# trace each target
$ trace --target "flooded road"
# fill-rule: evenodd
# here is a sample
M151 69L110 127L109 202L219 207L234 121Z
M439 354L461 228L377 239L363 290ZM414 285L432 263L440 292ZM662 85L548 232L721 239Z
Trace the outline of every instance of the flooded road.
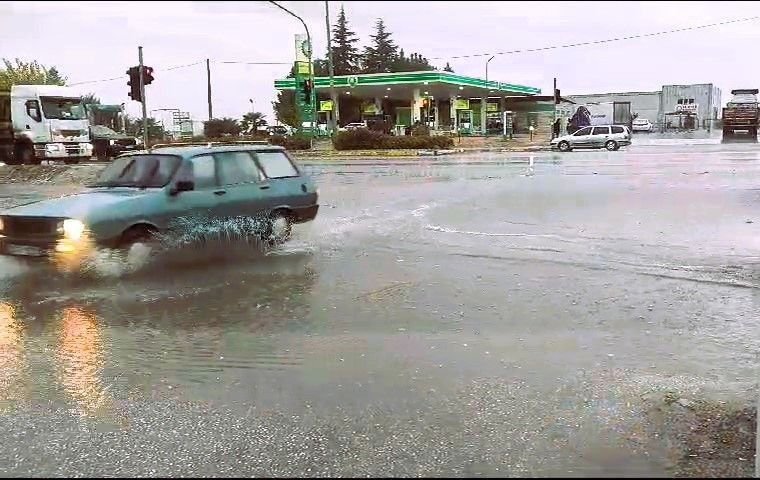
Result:
M322 207L315 223L295 227L293 241L266 256L218 246L178 256L98 257L88 274L61 275L40 264L0 257L0 429L6 434L0 452L0 471L8 475L315 476L614 476L672 475L679 472L671 439L645 399L654 392L674 392L678 397L744 404L756 396L760 273L760 150L754 145L634 146L625 151L450 156L421 160L351 160L304 166L320 185ZM0 185L0 206L63 193L68 187ZM715 459L722 472L751 472L752 458Z

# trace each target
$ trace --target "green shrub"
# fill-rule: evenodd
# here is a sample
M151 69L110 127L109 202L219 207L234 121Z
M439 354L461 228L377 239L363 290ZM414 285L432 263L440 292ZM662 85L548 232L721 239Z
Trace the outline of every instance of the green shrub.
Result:
M453 147L453 141L450 137L412 136L393 136L384 134L366 129L358 129L350 131L341 132L336 135L333 141L334 146L336 150L388 149L443 149Z
M271 144L285 147L288 150L307 150L311 148L311 142L309 137L305 135L281 136L283 135L274 135L269 138Z

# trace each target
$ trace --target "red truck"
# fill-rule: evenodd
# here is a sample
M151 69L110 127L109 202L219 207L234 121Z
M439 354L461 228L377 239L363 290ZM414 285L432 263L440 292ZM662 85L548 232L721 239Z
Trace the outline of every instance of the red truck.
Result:
M737 89L731 91L733 98L722 111L723 138L723 142L737 140L742 136L749 140L756 142L758 127L760 124L760 110L757 97L759 89Z

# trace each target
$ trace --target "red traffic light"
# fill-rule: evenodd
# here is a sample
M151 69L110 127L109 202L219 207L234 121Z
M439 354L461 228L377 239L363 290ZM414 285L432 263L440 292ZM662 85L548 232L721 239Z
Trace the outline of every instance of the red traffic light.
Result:
M142 76L143 78L143 84L146 85L150 84L154 79L153 74L152 76L153 71L153 67L143 66Z

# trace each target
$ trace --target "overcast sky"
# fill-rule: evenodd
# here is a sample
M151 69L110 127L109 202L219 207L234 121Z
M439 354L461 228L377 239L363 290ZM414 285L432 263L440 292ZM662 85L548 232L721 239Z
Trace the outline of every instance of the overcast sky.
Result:
M168 71L163 69L211 59L214 115L238 117L252 108L249 100L273 122L271 103L275 96L273 81L288 74L289 65L247 65L215 63L225 61L266 62L293 62L295 33L302 33L302 24L266 1L245 2L0 2L0 57L27 59L58 67L71 83L122 76L119 80L83 85L76 88L97 94L104 103L127 103L129 112L137 115L140 106L128 98L126 68L137 64L137 45L144 46L145 64L155 67L155 81L147 90L148 108L180 108L201 121L207 117L205 64ZM377 17L383 18L396 43L408 53L418 51L441 68L447 60L432 58L504 51L606 39L700 25L760 15L760 4L749 2L394 2L334 2L330 2L331 24L343 3L351 27L365 45ZM489 79L538 87L549 95L555 75L562 94L659 90L663 84L714 83L723 90L724 104L734 88L760 88L760 64L754 56L760 25L758 20L717 27L590 46L497 56L489 65ZM315 53L322 56L326 50L324 2L285 2L280 3L305 18L314 39ZM457 73L483 77L486 57L448 60Z

